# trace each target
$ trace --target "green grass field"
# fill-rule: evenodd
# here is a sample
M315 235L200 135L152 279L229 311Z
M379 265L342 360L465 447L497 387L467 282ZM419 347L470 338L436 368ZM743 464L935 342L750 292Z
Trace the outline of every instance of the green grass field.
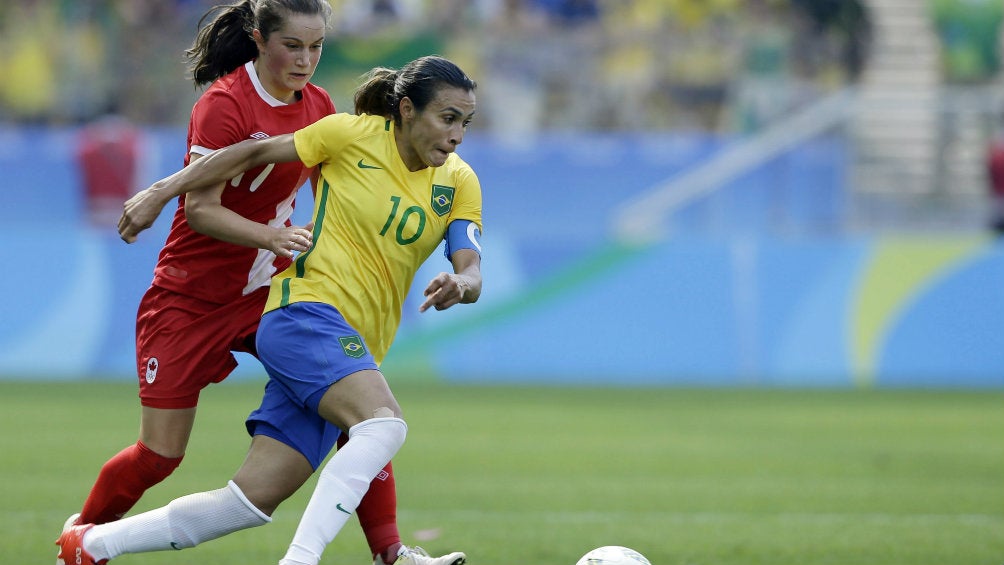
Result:
M395 460L401 530L406 543L417 543L436 553L462 548L473 565L571 565L587 550L600 545L626 545L643 552L654 565L1001 565L1004 561L1004 392L635 389L613 390L403 384L395 388L410 424L409 439ZM134 385L103 382L28 384L0 382L0 423L4 429L0 516L0 554L8 564L52 563L56 552L52 544L65 517L79 508L102 462L136 438L139 411ZM173 477L149 491L135 511L152 508L182 494L221 487L241 462L248 443L242 419L257 403L262 383L244 381L213 386L205 393L188 457ZM276 563L285 551L313 482L277 511L272 524L212 541L189 551L122 556L114 563L239 565ZM369 564L368 552L354 519L324 554L325 564Z

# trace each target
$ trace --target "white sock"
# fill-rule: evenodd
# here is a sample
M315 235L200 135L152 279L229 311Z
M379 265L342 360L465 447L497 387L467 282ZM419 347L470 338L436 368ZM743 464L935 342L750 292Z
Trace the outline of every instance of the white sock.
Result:
M271 518L254 507L235 483L229 480L228 486L217 490L193 494L178 498L163 507L113 522L95 526L85 533L82 546L97 560L111 559L123 554L189 548L205 541L215 539L236 531L262 525L271 522Z
M400 418L372 418L353 426L349 431L349 441L333 455L320 474L317 484L284 559L280 561L280 565L317 565L324 549L334 538L354 511L367 491L370 483L384 466L390 461L404 442L407 432L407 424Z

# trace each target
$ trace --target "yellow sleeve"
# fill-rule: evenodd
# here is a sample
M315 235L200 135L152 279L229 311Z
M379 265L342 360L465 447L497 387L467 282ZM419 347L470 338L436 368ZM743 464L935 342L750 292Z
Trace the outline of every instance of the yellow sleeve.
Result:
M330 160L341 151L352 137L352 127L355 116L347 114L331 114L293 133L295 147L300 159L306 166L311 167Z
M464 163L456 172L456 182L457 188L456 201L450 216L451 221L461 219L474 222L483 233L482 216L482 199L481 186L478 178L472 169Z

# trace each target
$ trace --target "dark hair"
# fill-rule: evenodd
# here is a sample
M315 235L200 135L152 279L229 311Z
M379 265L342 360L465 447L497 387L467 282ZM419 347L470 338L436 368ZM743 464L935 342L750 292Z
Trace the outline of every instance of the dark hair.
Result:
M355 113L385 116L400 125L401 119L399 102L402 98L408 97L420 113L433 98L440 87L449 86L474 91L477 87L476 82L467 76L457 65L445 58L434 56L425 56L410 62L399 70L382 67L375 68L363 76L363 82L357 89L354 96Z
M192 46L185 52L195 84L199 86L216 80L258 56L258 49L251 34L257 28L265 39L282 26L289 14L323 15L326 25L330 20L331 8L326 0L242 0L233 4L213 6L203 15L198 24L199 30ZM203 28L203 23L210 18L210 22Z

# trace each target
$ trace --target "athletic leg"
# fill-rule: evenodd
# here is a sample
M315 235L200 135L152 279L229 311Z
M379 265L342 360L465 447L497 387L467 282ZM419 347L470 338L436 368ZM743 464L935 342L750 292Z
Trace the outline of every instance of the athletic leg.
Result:
M379 557L386 562L393 563L401 546L401 540L396 518L397 499L392 464L388 463L375 477L356 510L358 518L373 557ZM338 439L338 449L342 449L348 439L348 434L341 434Z
M182 496L163 507L103 525L78 527L59 540L64 553L69 543L76 543L96 561L115 558L123 554L185 549L236 531L266 524L279 504L297 490L313 472L313 468L303 455L294 449L270 437L255 435L245 461L227 486L217 490ZM79 540L72 540L73 535L79 535Z
M453 552L442 556L434 557L428 556L421 548L404 546L401 542L396 516L396 488L392 465L390 461L374 478L356 511L360 524L368 543L375 564L391 565L396 563L400 565L462 565L466 560L466 555L462 552ZM338 437L338 449L343 448L348 438L345 433Z
M247 336L254 334L267 293L267 288L223 306L178 294L152 285L143 296L138 309L136 325L136 367L142 408L140 431L137 443L124 449L105 463L83 507L77 522L100 524L119 519L130 510L149 488L164 480L181 462L188 444L193 426L200 392L211 383L223 380L237 364L230 350L240 348Z
M324 549L334 538L360 503L370 484L379 472L390 460L404 442L407 430L398 405L381 373L375 370L362 370L347 376L331 385L321 398L318 408L319 414L331 423L348 430L349 439L345 446L335 452L320 474L317 484L288 550L280 565L317 565Z
M157 409L143 406L140 436L136 443L127 447L107 461L103 466L83 506L78 522L82 524L101 524L117 520L130 510L148 489L162 481L174 471L182 461L194 422L196 409Z

